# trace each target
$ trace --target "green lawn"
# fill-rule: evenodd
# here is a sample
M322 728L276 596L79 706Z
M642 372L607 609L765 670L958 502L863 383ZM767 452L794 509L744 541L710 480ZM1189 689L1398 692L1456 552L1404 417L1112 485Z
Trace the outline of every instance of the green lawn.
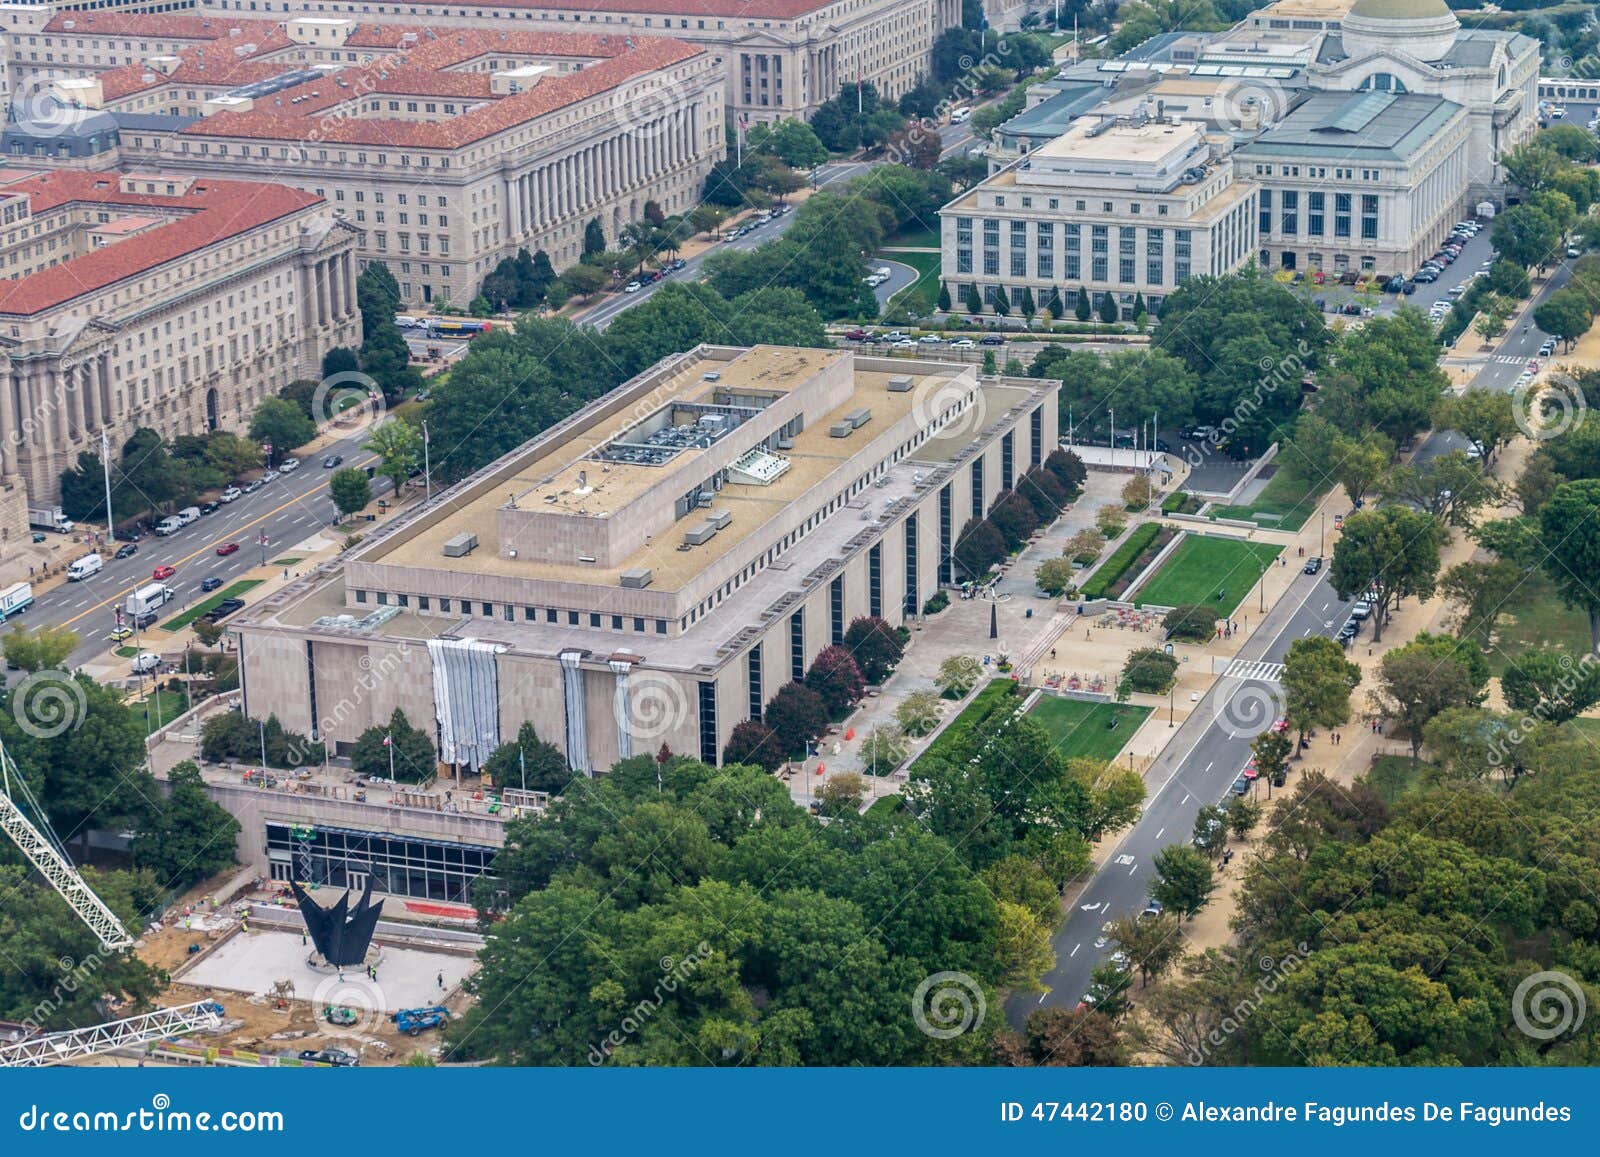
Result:
M186 697L182 694L163 691L159 696L159 712L157 708L157 698L153 697L137 701L131 707L134 716L142 721L147 735L175 719L187 709Z
M938 229L924 227L914 221L886 239L884 243L887 247L940 250L941 240Z
M1575 655L1587 651L1589 644L1588 616L1582 611L1565 608L1548 578L1538 572L1523 577L1514 592L1508 592L1505 603L1508 612L1498 620L1488 658L1492 673L1497 677L1502 675L1514 657L1530 649L1546 645L1559 647Z
M1369 784L1385 803L1392 806L1417 786L1419 779L1430 770L1430 765L1425 762L1419 762L1417 772L1413 773L1410 756L1387 755L1378 757L1374 762L1366 777Z
M994 678L986 685L973 693L960 713L919 757L918 761L933 756L942 757L952 749L965 743L986 724L996 726L1004 714L1015 710L1021 704L1017 696L1018 685L1009 678Z
M182 629L214 608L227 598L237 597L261 584L265 580L255 579L237 581L219 590L207 598L176 617L162 624L161 629L171 632L175 632Z
M881 259L897 262L915 268L919 273L918 280L906 288L899 291L890 299L889 308L899 305L904 306L915 314L921 312L930 312L936 309L940 280L940 255L936 252L903 253L880 254Z
M1215 517L1254 521L1265 527L1293 530L1301 528L1332 485L1332 481L1308 482L1280 469L1266 484L1253 502L1236 506L1213 506L1208 513Z
M1222 615L1231 615L1245 595L1284 548L1272 544L1190 534L1161 567L1133 596L1139 604L1161 606L1203 604L1213 607Z
M138 648L130 645L122 646L116 648L113 653L119 657L128 659L132 659L139 653Z
M1151 711L1149 707L1126 704L1098 703L1044 694L1037 702L1031 714L1046 729L1063 758L1087 758L1110 762L1115 758Z
M295 565L303 561L302 557L288 557L278 559L273 561L272 565L276 567L286 567Z
M864 814L869 818L886 820L899 812L904 802L901 796L894 795L880 797L871 804Z

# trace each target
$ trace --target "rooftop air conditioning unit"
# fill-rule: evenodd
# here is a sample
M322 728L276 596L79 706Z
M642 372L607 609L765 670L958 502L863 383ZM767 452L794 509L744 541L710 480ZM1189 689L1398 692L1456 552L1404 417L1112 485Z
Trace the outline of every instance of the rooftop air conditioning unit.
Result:
M477 535L467 532L456 535L447 540L443 546L443 553L445 557L456 558L465 557L478 546Z
M911 392L914 384L912 378L908 376L896 376L890 378L887 387L889 393L900 393Z
M625 588L634 589L642 589L648 587L653 580L653 575L651 570L647 568L635 568L623 572L619 577L619 585Z
M719 371L707 371L702 376L702 380L710 382L715 382L720 380L721 375Z

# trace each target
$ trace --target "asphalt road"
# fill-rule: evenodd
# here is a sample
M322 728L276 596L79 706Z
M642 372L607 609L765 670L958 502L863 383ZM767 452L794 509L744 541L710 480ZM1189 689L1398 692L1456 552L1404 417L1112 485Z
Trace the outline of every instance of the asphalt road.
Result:
M337 512L326 488L332 471L320 468L321 458L330 453L343 455L346 467L359 467L377 459L359 448L364 432L327 447L305 459L304 465L167 537L148 536L137 543L138 553L120 561L101 550L107 561L99 573L81 582L68 582L37 593L33 607L14 622L33 628L46 624L71 626L84 640L67 661L70 669L103 655L112 645L105 636L115 625L114 611L131 591L149 582L156 566L172 565L177 573L164 581L177 595L166 618L204 596L199 584L210 575L229 582L264 562L285 556L295 544L330 522ZM238 541L240 549L228 557L217 557L216 547ZM381 477L372 481L375 496L388 491L390 483ZM90 552L85 546L63 554L67 561ZM264 553L257 536L264 530L268 538Z
M1144 908L1155 854L1165 846L1190 842L1198 809L1223 799L1250 756L1250 741L1282 714L1281 689L1275 682L1226 676L1219 678L1178 729L1146 779L1149 795L1140 820L1124 835L1078 900L1053 942L1058 958L1057 967L1043 979L1050 991L1041 998L1015 994L1007 1005L1008 1018L1017 1026L1040 1005L1076 1007L1089 987L1091 970L1111 954L1110 946L1097 947L1105 923ZM1242 660L1281 663L1293 640L1313 634L1333 634L1346 620L1349 603L1339 600L1326 581L1326 570L1316 576L1303 575L1291 559L1268 578L1290 583L1288 595L1268 613L1265 631L1258 630L1240 651Z

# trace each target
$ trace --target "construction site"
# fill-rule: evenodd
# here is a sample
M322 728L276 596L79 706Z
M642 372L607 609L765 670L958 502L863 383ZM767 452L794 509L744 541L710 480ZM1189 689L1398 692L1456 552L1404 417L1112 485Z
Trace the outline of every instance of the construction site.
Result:
M108 993L99 1001L109 1013L105 1022L63 1031L43 1031L30 1024L0 1022L0 1067L93 1066L343 1067L437 1061L440 1032L467 1004L463 986L474 970L482 938L465 918L435 918L430 922L385 918L382 901L371 903L370 887L351 908L352 894L323 888L317 896L264 881L252 868L201 883L169 905L159 919L136 931L129 929L81 876L8 753L0 744L0 829L94 935L102 953L130 952L168 978L154 1009L116 1019L120 998Z

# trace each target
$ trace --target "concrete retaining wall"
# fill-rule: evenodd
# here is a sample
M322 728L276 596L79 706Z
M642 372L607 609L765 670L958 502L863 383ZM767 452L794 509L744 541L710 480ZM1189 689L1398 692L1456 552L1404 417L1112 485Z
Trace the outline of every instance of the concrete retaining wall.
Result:
M1165 545L1154 559L1146 566L1129 586L1125 592L1127 599L1137 606L1137 594L1140 588L1164 563L1186 538L1190 532L1179 529L1170 541Z

